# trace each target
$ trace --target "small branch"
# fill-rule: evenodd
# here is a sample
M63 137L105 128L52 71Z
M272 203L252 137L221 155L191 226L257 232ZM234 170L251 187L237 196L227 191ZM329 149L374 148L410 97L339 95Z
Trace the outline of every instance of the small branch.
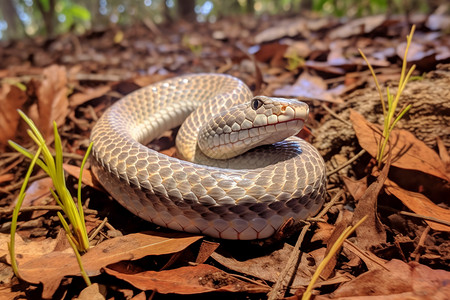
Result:
M401 215L417 218L421 219L438 223L443 225L450 226L450 222L433 217L422 215L405 211L399 211L395 209L386 206L382 206L378 205L379 208L397 213Z
M306 233L309 229L312 223L307 223L302 229L302 230L291 254L286 265L278 277L277 281L272 288L268 295L268 300L272 300L280 298L279 293L285 293L280 291L285 289L283 287L283 283L287 278L286 278L290 270L294 268L293 273L294 275L296 270L295 266L297 263L300 253L300 247Z
M89 241L92 241L97 235L100 231L105 225L107 223L108 219L106 216L103 221L101 223L95 230L91 235L89 238Z
M2 190L5 192L9 192L18 189L22 186L24 180L21 180L21 181L10 185L5 187ZM48 176L46 173L42 173L30 177L29 179L29 183L33 182L40 179L44 178Z
M62 211L62 207L55 205L47 206L43 205L45 206L35 206L21 207L19 211L22 212L29 212L41 210L56 211ZM1 208L0 210L0 214L5 214L7 215L12 213L14 209L12 208ZM98 210L88 209L83 209L83 211L87 214L94 214L94 215L98 214Z
M324 109L331 115L335 118L339 120L345 124L351 127L352 127L352 123L344 119L338 115L331 109L329 107L322 103L321 106Z
M342 165L331 171L326 174L327 176L328 177L336 173L341 170L347 166L351 164L358 159L364 154L366 153L366 150L362 149L361 151L352 158Z
M411 257L414 257L415 262L419 262L420 257L420 253L422 249L425 242L427 236L431 228L430 226L427 226L424 231L423 231L417 246L411 255Z

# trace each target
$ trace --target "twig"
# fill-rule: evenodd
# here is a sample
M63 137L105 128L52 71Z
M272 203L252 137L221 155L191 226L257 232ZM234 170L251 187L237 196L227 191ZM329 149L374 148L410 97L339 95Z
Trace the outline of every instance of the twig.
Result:
M312 224L308 222L317 221L323 221L321 219L335 203L344 193L344 190L339 190L337 194L326 204L319 214L318 214L313 218L308 218L306 224L303 228L296 243L287 263L285 267L280 274L279 278L275 284L272 288L268 295L268 299L276 299L278 294L281 290L285 290L282 285L287 274L290 269L293 268L298 260L298 257L300 253L300 246L308 229L309 229ZM295 274L295 269L292 273Z
M92 241L97 235L100 231L105 225L108 220L108 219L106 216L103 221L101 223L95 230L91 235L89 238L89 241Z
M420 250L422 249L425 242L426 237L428 234L431 228L430 226L427 226L423 232L422 233L419 241L417 246L411 255L417 263L418 261L419 263L420 255Z
M322 103L321 106L324 109L329 113L335 118L347 125L351 127L352 127L352 123L344 119L338 115L332 110L329 107Z
M44 205L42 206L32 206L22 207L20 208L20 212L29 212L41 210L56 211L62 211L62 207L55 205ZM0 208L0 214L10 214L13 212L13 208ZM87 214L95 214L93 215L99 214L97 210L90 209L86 209L86 208L82 210Z
M10 185L3 188L3 191L8 192L15 190L21 187L23 183L24 180L22 178L22 180L16 183ZM42 173L30 177L29 179L29 183L47 177L48 175L44 173Z
M326 174L327 176L328 177L339 171L352 163L358 159L364 154L366 153L366 150L362 149L361 151L352 158L342 165L331 171Z
M450 226L450 222L433 217L422 215L405 211L399 211L390 207L377 205L379 206L377 207L387 210L406 216L417 218L434 222L438 223L443 225Z
M340 190L324 207L319 214L318 214L313 218L322 218L335 203L339 200L341 196L345 193L344 190Z
M279 293L283 293L284 297L284 291L283 284L289 271L294 268L292 275L296 273L295 266L298 260L300 253L300 247L306 233L309 229L312 223L307 223L303 228L294 247L286 265L280 274L277 281L272 288L268 295L268 299L271 300L278 299Z
M364 261L365 260L360 257L363 257L373 262L379 266L387 271L388 271L388 267L387 269L381 262L374 259L374 258L367 254L367 252L361 249L349 240L345 240L344 243L344 244L347 248L350 251L354 254L356 255Z
M264 284L255 280L253 280L244 276L236 274L230 274L231 276L239 279L244 280L248 282L252 283L256 285L258 285L262 287L268 288L270 287L266 284Z

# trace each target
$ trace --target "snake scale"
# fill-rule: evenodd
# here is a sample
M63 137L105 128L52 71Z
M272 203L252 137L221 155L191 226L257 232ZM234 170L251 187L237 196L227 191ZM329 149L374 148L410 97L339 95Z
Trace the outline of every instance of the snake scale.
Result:
M122 98L109 108L97 122L91 134L93 145L92 169L106 190L122 205L136 215L153 223L176 230L207 235L217 238L247 240L268 238L290 218L301 220L317 212L323 204L326 185L325 164L317 150L307 142L295 136L301 129L308 115L308 107L305 103L295 100L264 97L253 97L249 89L242 81L229 75L213 74L196 74L172 78L142 88ZM178 156L184 159L167 156L144 146L164 132L181 125L176 140Z

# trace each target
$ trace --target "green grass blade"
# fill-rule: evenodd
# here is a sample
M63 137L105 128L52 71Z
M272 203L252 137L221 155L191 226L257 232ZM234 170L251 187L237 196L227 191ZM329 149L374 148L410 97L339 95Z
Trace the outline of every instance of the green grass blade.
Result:
M41 152L41 147L39 147L30 164L20 191L18 201L15 206L13 212L11 226L10 237L10 241L8 245L11 260L11 264L14 272L17 277L21 279L18 269L15 252L15 237L17 226L17 221L19 212L24 199L26 194L25 190L28 184L29 179L36 163Z

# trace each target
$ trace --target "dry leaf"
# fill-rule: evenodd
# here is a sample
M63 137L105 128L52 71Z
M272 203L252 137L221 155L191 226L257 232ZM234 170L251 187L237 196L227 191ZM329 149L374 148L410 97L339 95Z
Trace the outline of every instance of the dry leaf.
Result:
M53 120L59 126L63 124L68 113L68 103L67 92L68 94L66 69L64 66L52 65L49 67L44 69L43 76L44 77L37 90L38 106L39 119L37 123L41 132L44 136L46 138L53 136Z
M314 235L311 238L311 242L320 241L326 242L330 237L335 227L334 225L328 223L318 222L317 224L318 228L314 231Z
M369 186L359 201L356 206L353 217L353 224L355 224L365 216L367 216L367 218L360 226L356 228L357 238L357 245L365 250L369 250L372 246L381 244L386 242L386 232L383 225L378 217L377 208L377 199L389 172L390 164L390 160L383 168L376 181Z
M372 252L363 250L358 247L347 239L348 240L345 240L343 245L346 250L348 250L354 254L360 259L364 262L368 269L368 270L372 270L382 268L386 262L386 261L378 257L374 254Z
M53 251L58 240L49 238L42 240L25 242L20 235L16 234L15 243L15 251L22 264L30 260L34 260L40 257ZM10 257L7 244L10 242L10 234L6 234L0 233L0 257L6 257L7 262L10 263ZM19 268L20 271L20 265Z
M396 167L411 170L415 170L441 178L449 182L449 178L446 174L445 164L441 160L436 152L429 148L426 144L414 137L414 135L405 130L393 130L390 136L390 144L393 146L391 150L388 143L385 153L391 152L392 160L391 164ZM372 124L365 119L362 115L353 110L350 110L350 117L360 145L371 155L375 157L377 152L378 142L380 139L381 126Z
M163 294L183 294L185 295L212 292L235 292L258 293L265 293L269 291L269 287L262 286L245 282L236 278L225 272L210 265L200 264L201 265L182 267L173 270L153 271L146 271L133 274L122 273L109 267L105 269L107 273L128 282L134 286L142 290L151 290Z
M343 210L338 221L336 224L334 229L330 237L327 241L327 247L325 252L324 257L327 255L342 233L347 228L349 224L351 224L353 213L347 210ZM340 254L340 250L335 252L333 256L321 273L321 277L325 279L329 279L334 272L337 261L337 259Z
M98 98L102 96L111 90L111 87L107 85L103 85L105 86L101 86L93 88L87 88L82 92L74 94L69 98L69 102L71 107L76 107L84 103L93 99Z
M50 195L50 189L53 188L53 182L50 177L46 177L35 181L30 184L26 190L26 194L23 201L23 206L44 205L48 203L42 202L43 198Z
M97 180L95 176L93 176L93 174L91 170L83 169L82 182L82 183L98 190L102 191L104 190L102 186ZM78 179L79 179L80 171L80 167L64 163L63 165L63 169L69 174Z
M12 85L6 84L2 84L0 88L0 150L4 150L8 140L15 136L20 117L17 111L25 102L27 98L26 93L17 87Z
M244 260L239 260L227 254L223 254L215 252L211 255L212 258L229 269L235 271L259 278L266 281L275 282L278 280L279 275L282 271L294 247L286 243L283 248L272 252L265 256L257 257ZM311 256L302 254L301 259L294 278L293 286L306 285L309 283L311 276L314 272L315 266L311 264ZM290 270L289 274L291 275L294 270Z
M360 201L359 200L367 190L367 177L363 177L362 179L358 180L354 180L346 176L341 176L347 189L350 193L351 194L355 201Z
M14 174L8 173L0 175L0 184L6 182L12 181L14 178Z
M138 233L112 239L108 240L89 250L86 254L82 256L82 261L88 276L94 276L100 274L100 269L108 265L124 260L135 260L150 255L158 255L175 253L183 250L193 243L202 238L201 236L196 236L180 233L173 233L171 234L152 232L146 233ZM36 284L43 283L43 298L49 298L54 294L64 276L71 276L80 275L79 267L73 253L59 252L52 252L38 258L34 257L30 261L24 257L18 258L19 264L19 270L24 280L28 282ZM28 261L22 263L23 258ZM21 252L16 251L18 255Z
M220 245L219 243L216 243L208 241L202 241L202 243L200 246L197 257L195 262L198 264L201 264L205 262L215 251Z
M356 35L364 34L369 33L384 23L386 19L386 15L377 15L373 16L369 16L362 18L356 19L346 23L329 32L329 37L331 40L340 39L344 39Z
M97 283L93 283L93 284L87 287L82 290L77 298L79 300L100 300L105 299L105 297L107 293L106 288L104 285L100 285Z
M304 97L312 99L317 99L331 102L336 103L342 103L342 101L337 95L333 95L328 89L327 85L323 79L317 76L313 76L308 74L307 72L303 72L299 77L296 82L292 85L287 85L274 91L273 94L275 96L279 96L286 97L284 96L295 97Z
M405 205L414 212L420 215L431 217L448 222L450 222L450 210L440 207L435 204L425 196L419 193L413 192L403 189L393 182L388 179L385 183L385 189L388 193L392 194L400 200ZM450 231L450 227L445 225L430 221L426 220L425 221L431 228L435 230L446 231Z
M378 299L448 299L444 297L450 295L450 286L448 282L450 279L450 272L442 270L434 270L424 265L413 262L407 264L401 261L394 259L385 264L386 269L378 269L366 272L350 282L344 284L333 293L333 299L341 297L350 297L348 299L375 299L371 297L366 297L355 298L358 296L377 296L385 295L389 297L385 298L375 298Z

